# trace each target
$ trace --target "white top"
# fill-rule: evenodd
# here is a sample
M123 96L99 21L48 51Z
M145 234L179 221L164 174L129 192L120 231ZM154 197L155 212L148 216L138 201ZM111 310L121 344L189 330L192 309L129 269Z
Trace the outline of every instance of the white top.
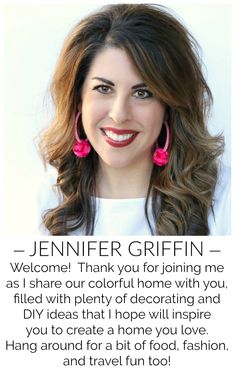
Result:
M124 236L137 235L135 236L151 235L144 210L145 198L121 199L110 199L96 198L97 209L94 232L94 236ZM211 212L208 219L209 225L210 235L214 236L231 235L230 224L230 210L231 206L230 193L230 171L227 167L222 169L216 188L215 195L214 211L215 219ZM39 200L40 216L46 210L57 206L60 201L59 195L52 190L52 186L55 182L55 176L50 174L46 178L39 193ZM40 234L49 235L49 233L41 223L39 229ZM85 235L80 228L69 235ZM154 230L154 220L149 210L149 217Z
M145 202L146 198L120 199L107 199L100 198L96 199L97 213L94 232L94 235L105 235L109 236L114 235L123 235L127 236L132 235L151 235L150 229L148 225L144 210ZM149 210L149 219L151 223L153 230L155 229L153 218Z

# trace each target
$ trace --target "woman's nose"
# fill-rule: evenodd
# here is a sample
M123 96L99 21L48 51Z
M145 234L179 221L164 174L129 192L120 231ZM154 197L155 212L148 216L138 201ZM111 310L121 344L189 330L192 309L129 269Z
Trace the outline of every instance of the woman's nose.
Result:
M117 124L121 124L126 123L126 122L131 120L132 118L131 108L130 103L127 98L119 96L115 96L117 97L112 101L109 112L109 117Z

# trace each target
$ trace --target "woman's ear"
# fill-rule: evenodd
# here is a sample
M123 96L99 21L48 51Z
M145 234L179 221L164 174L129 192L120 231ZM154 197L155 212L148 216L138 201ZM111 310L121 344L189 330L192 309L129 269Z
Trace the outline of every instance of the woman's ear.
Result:
M168 122L169 116L169 108L170 107L166 106L164 117L164 121L167 120Z
M78 105L78 111L80 111L81 113L82 107L82 101L80 101Z

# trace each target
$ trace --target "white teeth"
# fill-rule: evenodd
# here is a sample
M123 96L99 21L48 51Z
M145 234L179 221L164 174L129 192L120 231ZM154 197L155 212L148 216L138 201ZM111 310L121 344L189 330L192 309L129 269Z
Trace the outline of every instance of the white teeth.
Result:
M123 141L130 139L133 135L134 137L134 133L130 134L119 135L114 133L114 132L106 130L104 131L106 135L106 136L112 139L112 140L120 142Z

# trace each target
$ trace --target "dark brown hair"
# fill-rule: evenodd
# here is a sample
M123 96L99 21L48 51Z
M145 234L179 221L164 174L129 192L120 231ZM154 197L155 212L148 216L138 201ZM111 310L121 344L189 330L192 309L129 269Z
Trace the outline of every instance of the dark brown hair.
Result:
M50 128L43 134L40 145L44 160L58 170L57 186L64 200L55 208L48 210L43 217L44 223L52 235L65 235L81 227L84 234L93 234L95 214L96 175L98 164L98 158L94 149L86 159L78 159L72 152L75 114L81 98L81 89L92 62L98 52L107 47L121 48L128 54L143 80L153 93L167 105L171 135L170 158L166 167L154 167L152 173L146 200L145 212L148 220L148 203L151 199L154 218L156 222L156 229L151 229L152 234L167 235L205 235L209 233L207 217L213 205L213 196L217 179L217 159L223 150L223 137L211 137L206 126L207 115L212 101L211 92L202 73L202 63L197 42L183 25L165 7L146 4L121 4L106 6L99 11L87 17L74 27L65 42L61 52L51 86L51 92L55 108L55 116ZM162 129L159 140L164 142L165 133Z

